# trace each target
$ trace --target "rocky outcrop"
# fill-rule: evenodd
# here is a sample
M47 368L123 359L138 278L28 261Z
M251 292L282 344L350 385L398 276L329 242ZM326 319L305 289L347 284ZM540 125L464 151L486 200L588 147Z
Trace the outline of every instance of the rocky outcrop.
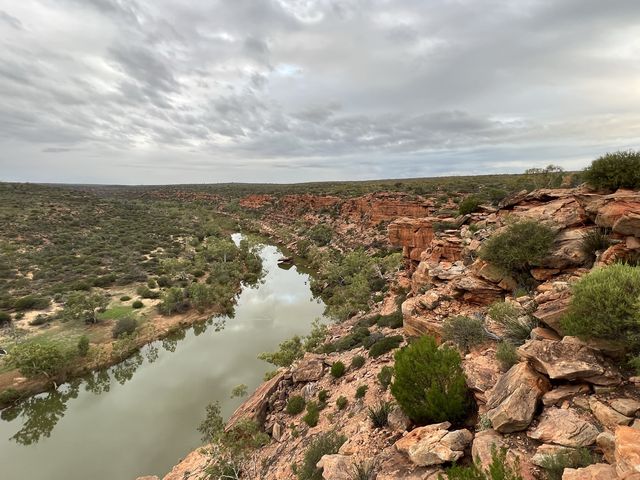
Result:
M635 473L640 473L640 431L632 428L623 426L618 428L615 432L615 449L616 471L620 477Z
M412 273L418 264L422 253L432 241L434 235L433 230L433 223L438 219L430 218L425 218L415 219L404 217L391 222L388 227L388 232L390 245L403 248L403 255L409 272Z
M494 429L499 432L506 433L525 430L533 419L538 403L542 397L551 387L547 379L536 372L526 363L519 363L511 368L508 372L502 375L495 386L486 393L488 410L487 415Z
M253 420L262 425L264 423L270 398L272 394L276 391L281 381L285 378L286 372L281 370L271 379L259 386L253 394L232 414L227 423L226 428L227 431L237 424L240 420L244 419Z
M471 454L472 458L478 461L482 467L486 469L492 463L494 451L499 451L507 446L505 440L499 433L491 429L476 432L472 445Z
M624 415L610 407L609 406L593 397L589 398L589 406L596 419L606 428L614 432L619 425L630 425L633 419Z
M346 200L341 207L341 216L349 221L366 223L376 225L384 221L396 220L399 217L421 218L430 216L434 209L432 200L411 200L408 195L400 193L380 192Z
M586 384L577 384L573 385L563 385L544 394L542 398L543 404L546 406L557 405L579 394L585 394L590 392L590 387Z
M473 437L472 433L465 429L453 431L447 431L451 424L447 422L416 428L395 443L397 450L406 454L413 463L419 466L428 466L437 465L458 460L464 455L464 450L470 443Z
M318 355L307 353L296 365L292 373L294 383L318 381L324 373L324 363L322 357Z
M594 444L599 432L595 425L579 416L574 410L553 407L544 411L536 428L528 433L529 437L539 441L569 447L586 447Z
M488 350L480 354L469 354L464 357L462 364L468 387L473 391L476 398L479 402L486 403L486 392L495 386L501 374L498 362L495 357L495 350Z
M322 478L325 480L351 480L353 473L353 467L354 469L352 458L349 456L337 454L330 455L324 455L317 464L316 467L322 469Z

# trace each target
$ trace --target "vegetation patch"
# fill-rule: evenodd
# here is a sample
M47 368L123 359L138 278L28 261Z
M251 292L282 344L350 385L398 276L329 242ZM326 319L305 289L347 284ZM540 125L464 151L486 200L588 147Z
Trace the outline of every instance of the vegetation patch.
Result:
M305 452L303 463L298 469L298 480L322 480L322 470L316 467L317 464L324 455L336 454L346 440L346 437L335 432L330 432L316 436Z
M593 161L591 165L584 170L583 175L584 180L592 186L598 189L614 190L619 188L640 189L640 152L631 150L626 151L620 151L606 154Z
M472 347L483 343L486 339L486 335L482 321L476 318L472 318L464 316L449 317L443 324L442 335L444 341L451 341L457 345L462 351L466 352Z

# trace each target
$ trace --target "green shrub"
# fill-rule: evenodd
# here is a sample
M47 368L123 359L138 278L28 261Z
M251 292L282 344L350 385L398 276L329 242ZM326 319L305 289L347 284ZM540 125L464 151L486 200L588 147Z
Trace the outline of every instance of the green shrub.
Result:
M271 353L262 353L257 357L260 359L281 367L288 367L295 361L304 355L304 350L302 340L299 336L295 336L290 339L288 339L280 343L278 351Z
M519 308L508 302L495 302L488 308L488 315L503 328L503 339L515 345L520 345L530 338L531 332L537 325L537 321L529 315L523 315Z
M390 366L383 366L377 376L378 381L385 392L391 383L394 371L394 368Z
M509 342L500 342L497 347L496 352L496 358L500 364L502 369L505 371L509 369L518 362L518 357L515 346Z
M318 403L313 401L311 401L306 404L306 408L307 412L302 418L305 423L310 427L315 427L319 421L319 417L320 409Z
M348 399L346 397L342 396L340 396L336 401L336 406L338 410L342 410L346 407L348 403Z
M77 344L78 354L83 357L87 356L87 355L89 351L90 344L89 339L86 335L82 335L79 339Z
M366 393L368 390L368 386L366 385L361 385L357 387L355 394L355 398L357 399L361 399L365 397Z
M372 345L369 351L369 356L375 358L380 356L394 349L399 347L403 340L403 335L396 335L394 336L390 336L384 337Z
M147 280L147 287L150 289L154 289L158 287L158 285L155 279L151 278Z
M144 307L144 303L143 302L139 300L135 300L132 304L132 308L137 309L143 308Z
M10 352L9 360L12 365L19 369L22 374L30 378L42 375L48 377L52 377L61 371L64 367L68 360L68 355L60 344L52 341L30 341L16 345Z
M6 312L0 311L0 326L10 323L12 319L10 314Z
M614 341L622 341L629 349L640 352L640 268L622 264L614 264L603 268L596 269L580 279L573 287L573 295L566 315L562 320L562 326L565 333L583 338L596 338Z
M311 228L308 232L308 237L317 244L321 246L327 245L331 240L333 236L333 232L331 228L324 224L317 224Z
M547 455L542 458L541 465L545 472L545 478L548 480L562 480L564 470L567 468L583 468L599 461L599 457L588 449L583 447L574 450L568 449L553 455Z
M479 253L482 259L516 276L522 276L532 266L539 264L549 253L553 245L555 234L551 228L532 220L526 220L508 225L504 231L495 234L485 241Z
M123 336L131 334L136 330L137 326L137 321L134 317L130 316L126 316L117 320L117 321L113 328L112 332L113 338L119 338Z
M629 150L627 151L620 151L606 154L593 161L591 165L584 170L583 177L585 181L595 188L613 190L620 188L640 189L640 152Z
M131 297L127 295L125 295L120 297L120 301L125 302L131 300Z
M317 436L308 447L305 453L302 465L298 469L298 480L322 480L322 470L316 467L317 464L324 455L336 454L342 445L346 441L346 437L340 435L335 432L328 432Z
M392 405L390 402L380 401L376 406L368 408L368 415L372 422L374 428L382 428L388 426L388 416L391 411Z
M399 308L397 311L391 314L387 315L378 315L374 317L377 325L382 328L383 327L388 327L394 329L401 328L403 325L403 317L402 312Z
M35 295L28 295L15 300L14 305L15 310L39 310L47 308L51 302L48 298L33 296Z
M421 424L437 423L445 421L458 422L464 418L470 406L470 400L465 377L461 367L461 359L457 351L447 348L438 349L435 339L429 336L424 336L395 354L394 382L391 387L391 392L404 412L415 422Z
M629 361L629 367L633 369L636 375L640 375L640 356L633 356Z
M164 315L170 315L176 313L185 313L190 307L190 302L185 296L183 289L176 287L172 287L163 294L161 303L158 306L159 311ZM152 292L149 290L153 295L160 295L159 292ZM154 298L148 296L142 298ZM148 291L148 287L141 287L144 288Z
M358 369L365 365L366 358L360 355L357 355L352 358L351 364L351 368Z
M137 288L137 294L141 297L145 299L157 299L161 297L161 293L157 291L153 291L151 290L146 286L141 286Z
M340 361L337 361L332 364L331 369L331 375L335 378L339 378L343 376L346 370L344 363Z
M597 228L590 230L581 238L580 249L585 256L593 263L596 258L597 252L602 252L611 246L610 232L608 229Z
M322 403L326 403L329 397L329 393L328 391L323 389L324 390L319 391L318 396L318 400Z
M519 472L519 464L516 460L515 465L511 466L507 461L507 449L505 448L499 451L494 448L492 450L492 462L486 470L477 462L469 466L462 466L454 465L446 470L447 480L524 480ZM443 476L439 475L438 480L444 480Z
M476 211L480 205L480 201L477 197L473 196L469 196L460 202L459 207L459 215L465 215L470 214Z
M473 346L483 343L486 339L486 335L483 323L481 320L464 316L449 317L443 324L442 335L444 341L451 341L457 345L461 350L466 352Z
M286 409L286 413L290 415L296 415L300 413L304 410L306 403L303 397L298 395L294 395L289 398L287 402Z
M29 325L34 326L38 326L46 324L51 322L51 317L47 315L43 314L38 314L33 320L29 321Z

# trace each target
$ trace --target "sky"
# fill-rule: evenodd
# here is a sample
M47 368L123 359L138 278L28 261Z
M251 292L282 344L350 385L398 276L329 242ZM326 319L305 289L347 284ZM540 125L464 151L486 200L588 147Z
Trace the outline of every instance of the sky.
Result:
M515 172L552 163L568 169L581 169L603 152L640 147L640 0L0 0L0 181L141 184L353 180Z

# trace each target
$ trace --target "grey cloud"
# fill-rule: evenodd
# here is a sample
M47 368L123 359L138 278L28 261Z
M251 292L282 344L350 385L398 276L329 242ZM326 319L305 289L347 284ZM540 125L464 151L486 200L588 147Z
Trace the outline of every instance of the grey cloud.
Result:
M9 14L3 10L0 10L0 22L3 22L7 24L11 27L17 30L23 30L24 28L22 22L17 18Z

